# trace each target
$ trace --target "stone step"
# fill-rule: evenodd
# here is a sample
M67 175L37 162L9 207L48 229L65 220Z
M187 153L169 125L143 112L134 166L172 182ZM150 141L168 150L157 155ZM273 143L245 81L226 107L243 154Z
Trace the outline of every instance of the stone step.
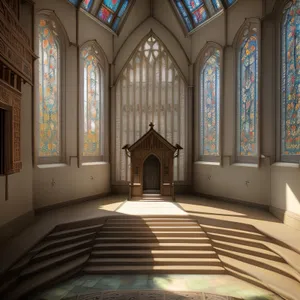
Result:
M263 241L259 242L254 241L251 239L239 237L235 237L227 235L216 233L212 233L206 232L207 236L213 240L214 242L217 241L221 241L233 243L237 245L238 246L240 245L244 245L253 247L257 248L266 249L266 246L265 246Z
M200 228L197 222L147 222L149 223L142 222L128 223L130 222L126 222L122 223L106 223L103 227L104 229L108 227L122 227L120 228L126 227L124 228L129 227L150 228L152 229L154 227L185 227L183 228L190 227L196 227Z
M146 221L151 220L195 220L195 219L188 215L165 215L147 216L142 216L126 215L122 215L120 216L110 216L107 220L107 221L122 220L128 221L129 220L133 221L138 220L142 220Z
M65 238L61 238L57 240L50 240L41 243L30 251L30 253L36 254L39 252L55 248L66 245L75 244L82 241L90 240L94 238L96 234L95 232L90 232L92 233L81 234L83 235L77 235Z
M96 250L128 250L132 249L133 250L143 249L156 250L200 250L198 251L205 250L209 250L213 249L212 245L208 243L110 243L104 244L99 243L94 245L93 249Z
M265 249L253 247L250 246L237 244L228 242L220 241L214 241L213 244L214 247L217 247L221 249L227 250L231 250L236 251L241 254L247 254L260 257L271 260L280 262L284 262L284 260L277 254L273 252L266 247L265 248Z
M164 258L216 258L218 257L215 251L211 250L108 250L110 251L104 250L95 250L94 248L92 254L91 252L91 257L106 258Z
M71 251L79 250L85 248L92 248L94 241L92 240L86 240L88 241L79 242L74 244L62 246L57 248L55 248L40 252L38 255L34 256L32 260L31 259L31 263L34 263L49 259L56 256L66 254L70 252Z
M32 264L24 270L21 274L21 278L32 276L37 273L42 272L48 269L55 268L60 265L67 262L75 259L81 256L83 256L91 252L91 248L85 248L78 250L74 251L70 251L69 253L61 255L39 262Z
M260 267L249 263L244 262L236 258L229 257L224 255L219 255L220 259L226 266L230 266L234 267L234 269L246 274L260 281L272 291L278 294L285 299L294 300L299 300L300 290L300 286L299 282L294 279Z
M103 231L121 231L119 230L126 231L141 231L145 232L162 231L178 231L182 232L189 231L189 232L194 231L199 231L201 230L199 226L155 226L143 227L131 226L131 227L127 225L126 227L122 227L110 226L106 225L104 226L103 227Z
M219 259L213 258L93 258L88 261L88 266L99 266L128 265L182 265L186 266L187 265L194 265L219 266L223 266Z
M122 231L101 231L96 235L99 237L150 237L181 237L206 237L206 233L200 230L198 231L145 231L125 231L122 227Z
M9 290L6 295L4 295L3 299L15 300L24 299L25 296L37 289L44 288L49 286L54 283L58 283L62 282L65 278L65 276L69 277L74 275L79 272L88 259L90 255L83 255L73 260L63 264L55 265L54 268L48 270L34 275L27 278L20 282L17 288L13 290Z
M209 239L206 237L176 237L178 238L170 237L100 237L96 238L96 244L103 243L156 243L182 243L180 242L188 243L208 243Z
M85 234L85 233L98 232L103 226L103 224L99 225L97 225L82 227L74 229L58 231L52 233L45 238L45 240L51 240L56 239L65 238L73 236Z
M163 265L158 265L154 266L144 265L139 266L131 265L120 265L118 266L89 266L84 268L84 272L88 274L115 274L125 273L142 274L140 273L146 274L153 273L182 274L226 274L226 270L222 267L218 266L193 266Z
M235 229L218 227L218 226L205 225L201 225L202 228L205 232L210 233L217 233L230 236L231 237L240 237L256 240L268 241L270 239L264 235L258 232L253 232Z
M234 258L238 259L247 263L258 266L267 270L273 271L283 275L294 279L300 282L300 274L294 269L291 266L284 262L279 262L260 257L258 256L241 253L234 251L226 250L216 247L215 248L220 255L228 256Z
M123 219L121 218L117 219L113 219L109 218L105 223L106 224L136 224L145 223L143 224L161 223L163 224L168 223L177 223L175 224L182 223L196 223L198 224L196 220L192 219L182 218L156 218L152 217L154 218L150 218L130 219Z

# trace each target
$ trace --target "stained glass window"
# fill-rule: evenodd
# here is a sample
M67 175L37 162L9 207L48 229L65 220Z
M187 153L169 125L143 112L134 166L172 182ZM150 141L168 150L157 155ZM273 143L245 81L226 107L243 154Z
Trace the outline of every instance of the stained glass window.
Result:
M215 48L211 48L206 51L204 63L200 70L200 120L201 118L200 127L200 156L220 156L219 142L220 104L220 50Z
M281 156L284 161L287 156L291 157L295 156L295 161L297 160L296 155L300 155L300 0L295 0L289 2L284 9L281 30L281 47L282 51L281 56L281 132Z
M126 144L132 144L144 134L146 133L149 128L148 123L153 122L156 130L172 144L178 143L184 148L180 153L179 159L174 159L174 177L175 181L185 181L187 168L188 154L188 145L186 140L187 108L187 85L176 64L163 44L156 37L152 36L142 41L137 50L121 72L116 87L115 111L116 115L115 119L115 131L114 180L118 182L127 182L130 178L130 161L121 148Z
M122 18L125 14L129 6L130 1L128 0L104 0L101 6L97 15L98 18L107 25L111 27L114 31L117 31L122 20Z
M257 138L258 119L258 45L257 28L247 29L244 32L243 38L239 48L238 59L238 114L237 112L238 118L237 126L238 131L237 138L237 157L254 157L258 155L258 136Z
M40 19L38 28L39 40L39 157L57 157L61 155L61 141L60 118L61 114L60 110L60 86L61 82L60 67L60 43L56 29L56 25L54 21L44 18L46 19Z
M81 52L81 58L83 62L84 77L83 92L83 101L84 105L83 112L84 117L83 120L84 124L83 145L83 156L98 157L102 154L100 149L104 147L101 144L101 124L104 122L101 122L103 111L103 81L102 70L99 64L99 61L95 54L95 49L91 46L86 46Z
M186 27L188 31L191 31L199 25L203 23L224 8L219 0L173 0L174 5L178 11L183 20Z
M82 7L87 11L89 11L90 10L93 3L93 0L83 0L81 4Z

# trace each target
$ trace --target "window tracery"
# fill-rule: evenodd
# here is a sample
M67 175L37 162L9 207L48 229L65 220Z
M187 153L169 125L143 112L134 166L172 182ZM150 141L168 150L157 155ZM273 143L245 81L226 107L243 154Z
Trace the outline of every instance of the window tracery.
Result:
M117 182L130 180L130 163L122 148L125 144L132 144L148 131L148 124L153 121L155 125L156 130L172 144L180 144L184 149L180 154L180 158L174 161L174 176L176 181L186 181L187 152L186 147L186 107L187 87L184 79L170 55L160 41L155 36L150 36L139 46L137 51L129 61L126 66L122 71L116 85L116 117L115 130L116 137L115 152L115 179Z

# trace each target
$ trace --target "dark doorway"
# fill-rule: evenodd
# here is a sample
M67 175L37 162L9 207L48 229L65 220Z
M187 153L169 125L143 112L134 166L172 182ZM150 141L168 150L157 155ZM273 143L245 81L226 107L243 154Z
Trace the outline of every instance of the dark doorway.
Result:
M152 155L151 155L145 160L143 168L143 193L146 194L160 194L160 162L156 156Z

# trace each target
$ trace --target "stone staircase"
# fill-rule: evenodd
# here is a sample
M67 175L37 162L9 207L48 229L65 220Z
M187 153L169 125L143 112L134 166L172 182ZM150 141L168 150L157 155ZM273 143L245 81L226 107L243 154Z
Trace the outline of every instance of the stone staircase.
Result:
M170 274L225 274L234 276L272 291L276 293L285 299L294 300L299 300L300 290L300 254L261 233L250 225L203 218L192 217L188 215L172 216L138 216L120 215L59 225L46 236L4 274L0 274L0 299L21 299L33 291L46 288L50 285L65 280L79 272L89 274L103 274L138 273L149 274L153 273Z
M253 226L246 224L240 224L233 222L212 220L205 218L199 218L198 220L201 227L206 233L225 268L229 274L272 291L279 295L285 299L294 300L300 299L300 274L299 270L300 260L300 254L293 251L285 245L282 245L277 241L261 233Z
M222 265L208 238L197 222L189 217L167 217L112 217L108 219L100 232L98 233L93 250L84 271L89 274L110 273L169 273L192 274L224 274L225 270Z

